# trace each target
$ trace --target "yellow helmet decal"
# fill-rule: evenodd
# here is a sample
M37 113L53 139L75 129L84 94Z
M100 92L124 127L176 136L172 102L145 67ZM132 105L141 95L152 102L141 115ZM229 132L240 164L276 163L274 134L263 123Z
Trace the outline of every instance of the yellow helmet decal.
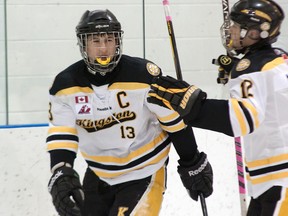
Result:
M255 12L256 15L265 19L269 21L270 23L272 21L271 17L267 14L261 11L257 10L256 10L252 12ZM248 14L251 12L250 10L246 9L242 10L241 12Z

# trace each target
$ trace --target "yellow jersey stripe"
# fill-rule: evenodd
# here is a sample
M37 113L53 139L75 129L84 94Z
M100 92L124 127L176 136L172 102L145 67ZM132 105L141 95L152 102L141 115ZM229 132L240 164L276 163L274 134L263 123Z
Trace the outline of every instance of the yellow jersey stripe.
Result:
M247 180L251 182L254 185L263 183L279 179L286 178L288 177L288 172L281 172L279 173L275 173L267 175L260 177L253 177L253 180L249 175L248 173L247 175Z
M247 133L247 128L245 118L242 112L241 111L241 107L239 105L238 101L236 99L232 98L233 99L230 99L232 106L233 109L239 124L241 129L241 133L242 135L246 135Z
M119 158L121 157L105 156L91 156L84 152L81 152L85 160L95 161L98 163L108 163L125 164L143 155L147 152L148 152L160 143L162 143L162 141L164 141L167 136L167 134L164 130L159 136L149 143L134 151L125 157Z
M64 142L54 142L52 143L48 143L47 148L48 151L60 149L74 149L72 150L77 151L78 147L78 143Z
M245 161L248 168L249 166L249 169L254 168L261 167L266 165L270 165L274 163L284 162L286 161L287 163L288 159L288 154L283 154L281 155L275 156L263 159L250 162Z
M161 124L160 124L162 129L166 131L171 133L179 131L185 128L186 126L184 122L182 120L179 124L171 126L165 126Z
M270 63L265 64L263 68L262 67L261 71L270 70L279 65L283 63L285 63L285 62L283 58L284 57L279 57L275 59L274 60L269 62Z
M141 166L137 166L137 167L130 169L126 169L128 170L117 172L119 171L113 172L107 172L103 171L95 170L95 168L91 167L91 168L95 173L98 176L104 178L114 178L118 176L122 175L126 173L129 173L134 170L141 169L150 165L156 164L158 163L164 158L168 156L170 149L170 145L162 152L155 156L155 158L147 163L142 163Z
M80 93L93 93L93 89L92 89L88 87L84 87L76 86L74 87L68 88L61 90L56 93L57 96L66 95L70 95Z
M57 126L53 127L50 127L48 130L48 134L50 135L54 133L68 133L72 134L77 135L77 129L75 128L64 126Z
M258 113L254 106L250 103L246 101L242 101L243 105L250 111L251 114L252 112L253 118L253 122L255 127L253 128L258 128L259 126L259 122Z
M115 89L120 90L118 89L125 90L133 90L149 88L150 86L149 84L134 82L128 82L124 83L120 82L122 83L114 83L110 86L107 88L110 90Z

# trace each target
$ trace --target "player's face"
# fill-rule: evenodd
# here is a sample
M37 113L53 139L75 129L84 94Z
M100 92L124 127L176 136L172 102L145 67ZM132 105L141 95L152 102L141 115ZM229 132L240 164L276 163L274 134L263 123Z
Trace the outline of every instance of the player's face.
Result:
M242 49L244 47L248 47L259 41L260 39L258 30L251 30L245 31L247 30L241 30L241 28L239 24L234 22L231 26L229 30L230 32L230 42L229 46L232 48L234 48L236 50Z
M111 60L115 54L116 48L116 40L114 34L101 33L97 34L93 34L87 37L87 53L89 57L89 59L92 63L96 61L97 62L102 65L107 65Z

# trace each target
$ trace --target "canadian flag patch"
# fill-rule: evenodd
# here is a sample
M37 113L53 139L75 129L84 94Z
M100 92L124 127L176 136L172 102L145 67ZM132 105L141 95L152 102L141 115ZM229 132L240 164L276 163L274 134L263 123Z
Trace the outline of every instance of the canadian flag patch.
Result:
M75 99L76 104L83 103L88 103L88 96L76 96Z

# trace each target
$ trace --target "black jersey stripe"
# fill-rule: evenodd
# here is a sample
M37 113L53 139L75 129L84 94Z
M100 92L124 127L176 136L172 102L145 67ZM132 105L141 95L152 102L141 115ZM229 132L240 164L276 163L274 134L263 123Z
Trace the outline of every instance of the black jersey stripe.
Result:
M174 126L178 124L182 119L179 115L179 117L173 120L174 121L164 122L158 119L161 124L165 126Z
M79 140L78 136L74 135L62 134L54 135L56 134L52 135L51 135L47 137L46 142L48 142L60 140L67 140L79 142Z
M254 126L252 118L249 111L248 110L243 104L241 101L238 101L239 105L241 108L244 114L249 126L250 130L249 134L250 132L251 134L254 130Z
M263 168L251 171L246 167L245 169L248 174L249 172L249 174L251 177L260 175L269 173L274 172L280 171L286 169L288 169L288 162L286 163L276 165Z
M162 144L155 148L155 150L125 165L107 165L91 161L87 160L85 161L87 162L89 166L101 169L112 171L120 171L120 170L132 168L146 161L155 156L169 145L170 141L169 139L166 139Z

